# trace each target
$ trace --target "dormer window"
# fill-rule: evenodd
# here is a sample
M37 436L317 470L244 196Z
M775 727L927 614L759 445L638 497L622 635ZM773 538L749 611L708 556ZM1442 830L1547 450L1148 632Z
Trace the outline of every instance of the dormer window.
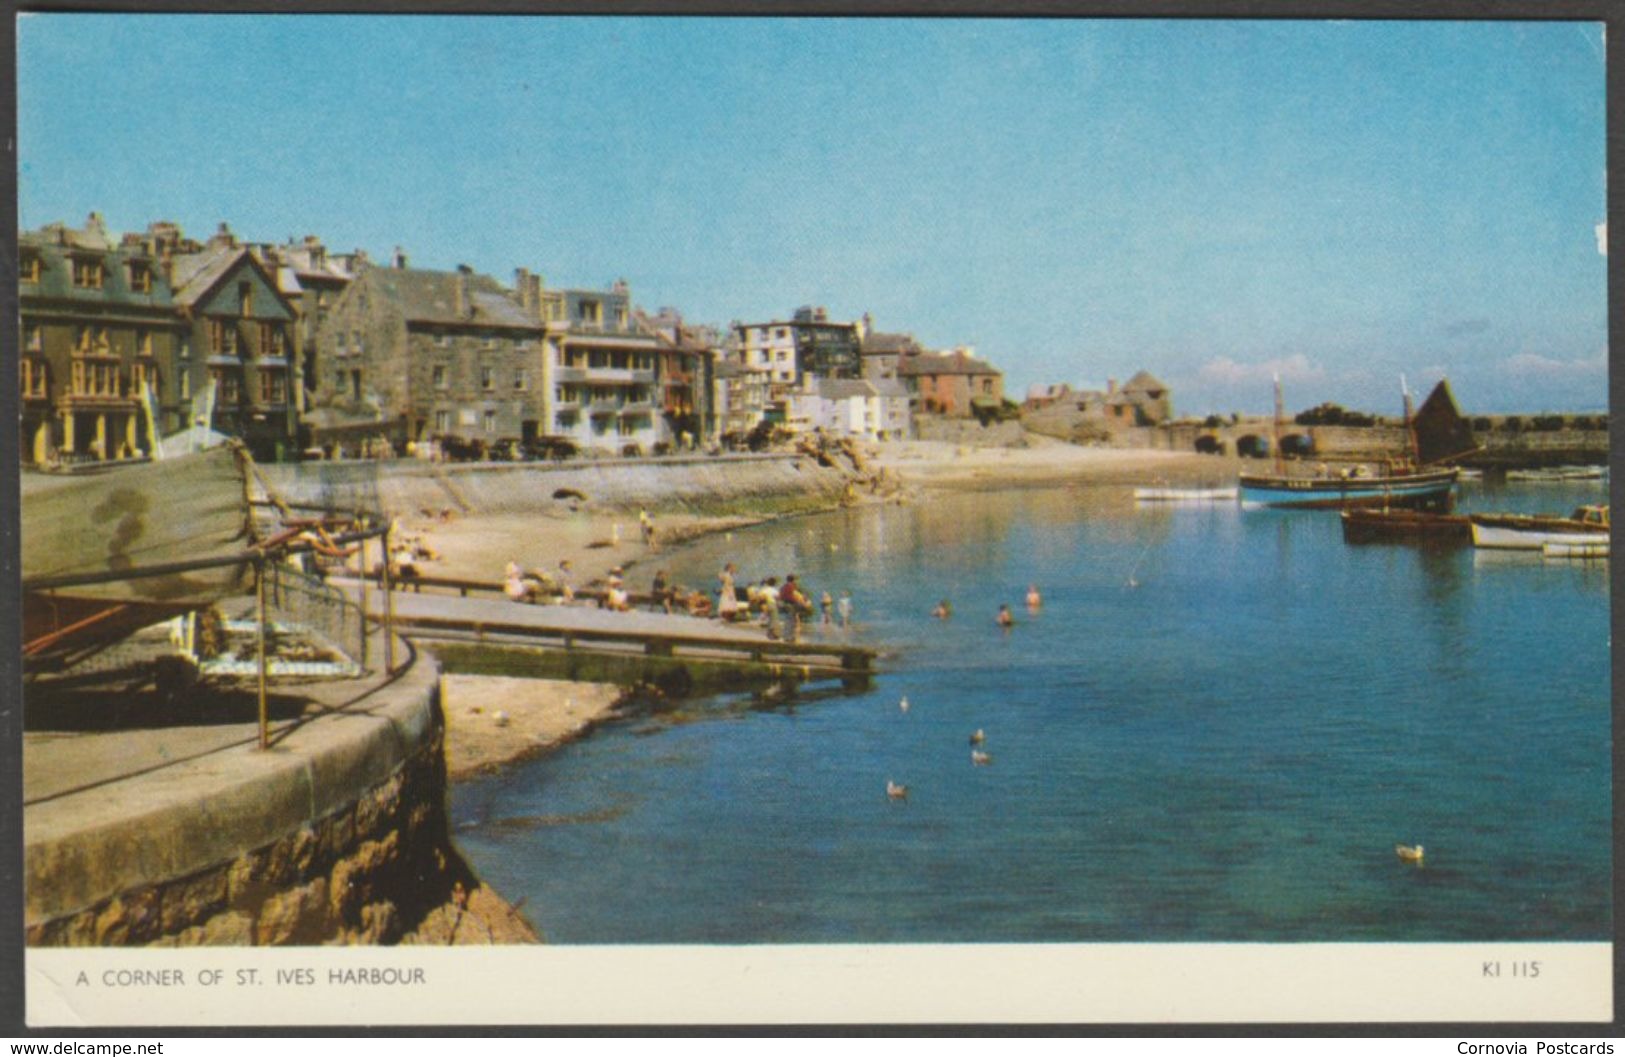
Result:
M602 319L602 304L596 299L582 299L579 303L579 317L582 322L589 323L600 323Z
M242 280L238 285L238 295L240 307L240 314L244 319L253 316L253 297L254 291L252 282Z
M142 293L150 293L152 289L152 269L149 263L142 261L130 261L129 266L129 283L132 291Z
M103 285L105 276L104 265L100 259L76 258L73 262L72 267L73 285L78 288L89 289L101 289Z
M43 268L42 259L36 253L26 252L20 256L19 271L19 278L21 282L38 284L41 279Z

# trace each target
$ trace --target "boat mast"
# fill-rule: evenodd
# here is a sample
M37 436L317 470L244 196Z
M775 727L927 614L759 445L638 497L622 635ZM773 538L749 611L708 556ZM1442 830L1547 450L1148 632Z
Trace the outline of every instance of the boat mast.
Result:
M1415 429L1412 397L1409 391L1404 374L1400 373L1400 377L1402 393L1404 425L1411 462L1412 466L1419 469L1421 464L1418 438Z
M1284 416L1284 408L1282 388L1279 373L1273 375L1275 407L1274 434L1272 442L1275 470L1278 475L1285 475L1285 464L1281 448L1282 427Z

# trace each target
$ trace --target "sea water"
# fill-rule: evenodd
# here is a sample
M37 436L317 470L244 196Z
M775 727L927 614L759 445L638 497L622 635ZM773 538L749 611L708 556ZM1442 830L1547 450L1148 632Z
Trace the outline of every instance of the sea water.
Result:
M855 627L807 631L884 647L884 671L865 692L805 691L788 701L729 695L612 723L558 752L454 789L451 807L457 842L485 880L527 909L552 943L1603 940L1611 934L1609 580L1606 563L1432 546L1345 544L1336 513L1242 510L1234 504L1137 506L1123 486L957 494L780 522L702 541L666 562L677 581L713 587L723 561L737 562L742 580L797 571L813 594L852 592ZM1601 486L1466 486L1465 508L1558 511L1607 498ZM991 763L972 764L969 736L980 728ZM1400 861L1395 844L1424 844L1422 864ZM994 625L1001 602L1018 617L1009 632ZM1029 583L1043 593L1039 611L1023 604ZM888 780L908 785L906 800L887 797ZM930 615L939 599L953 603L951 620Z

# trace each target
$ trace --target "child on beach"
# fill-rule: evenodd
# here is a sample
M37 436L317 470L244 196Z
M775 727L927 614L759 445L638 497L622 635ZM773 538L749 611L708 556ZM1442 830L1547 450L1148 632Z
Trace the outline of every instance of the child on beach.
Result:
M853 607L850 591L843 590L837 605L837 610L840 627L845 628L850 625Z
M820 601L821 617L821 623L826 626L833 624L833 599L829 591L826 590L822 593Z

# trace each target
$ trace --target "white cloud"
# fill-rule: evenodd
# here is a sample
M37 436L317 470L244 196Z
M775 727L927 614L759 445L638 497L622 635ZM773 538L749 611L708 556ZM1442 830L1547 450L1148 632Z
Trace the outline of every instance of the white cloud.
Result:
M1282 358L1254 363L1240 363L1228 357L1220 357L1203 364L1198 371L1198 377L1206 383L1238 385L1271 382L1277 374L1284 382L1320 381L1326 376L1323 369L1310 363L1306 356L1300 353Z
M1594 229L1597 241L1597 247L1599 254L1605 257L1608 255L1607 238L1607 221L1605 220L1596 225Z
M1607 356L1605 351L1593 357L1570 360L1558 360L1532 353L1524 352L1510 357L1500 365L1502 372L1521 378L1540 376L1551 378L1569 378L1599 376L1607 376Z

